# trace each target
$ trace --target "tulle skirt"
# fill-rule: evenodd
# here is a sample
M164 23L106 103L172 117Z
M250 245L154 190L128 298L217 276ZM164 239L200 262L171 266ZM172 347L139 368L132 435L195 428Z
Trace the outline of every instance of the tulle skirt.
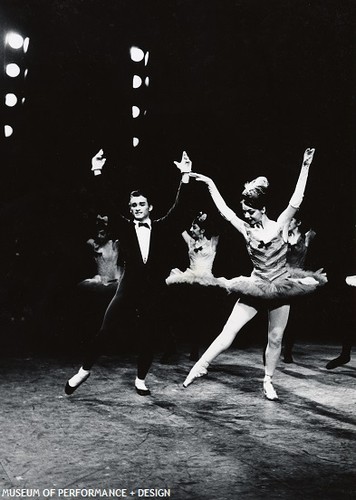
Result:
M319 287L325 285L327 282L326 274L321 270L315 271L306 271L299 269L290 269L287 277L285 276L271 280L263 279L253 274L249 277L242 276L230 279L219 278L222 286L230 292L234 292L241 296L260 298L268 300L273 299L283 299L312 293Z
M225 284L226 278L216 278L210 271L198 272L194 271L189 268L184 271L182 271L176 268L171 270L170 275L165 280L167 285L178 284L197 284L205 286L218 286L226 288Z

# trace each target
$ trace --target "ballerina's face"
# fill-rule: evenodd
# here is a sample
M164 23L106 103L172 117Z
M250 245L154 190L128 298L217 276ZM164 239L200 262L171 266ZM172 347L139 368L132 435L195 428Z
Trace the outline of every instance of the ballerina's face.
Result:
M189 231L189 232L193 239L197 240L201 237L203 236L204 232L196 223L193 223Z
M295 218L293 217L290 222L289 225L288 229L289 231L293 231L300 225L300 221L299 221Z
M262 218L265 212L265 208L259 209L254 208L247 205L246 205L243 201L241 205L242 207L242 211L245 219L248 224L253 227L254 226L262 221Z

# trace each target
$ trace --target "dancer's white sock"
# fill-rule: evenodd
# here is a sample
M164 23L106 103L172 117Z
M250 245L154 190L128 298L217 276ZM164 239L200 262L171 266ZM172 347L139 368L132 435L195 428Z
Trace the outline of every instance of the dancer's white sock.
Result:
M140 379L137 377L136 376L135 383L135 387L138 389L144 390L148 390L146 385L145 384L145 379Z
M77 373L73 377L68 380L68 382L71 387L75 387L84 379L90 374L90 370L85 370L81 367Z

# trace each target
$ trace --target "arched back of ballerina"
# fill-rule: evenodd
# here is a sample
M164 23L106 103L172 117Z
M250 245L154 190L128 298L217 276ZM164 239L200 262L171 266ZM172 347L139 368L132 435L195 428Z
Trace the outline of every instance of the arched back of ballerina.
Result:
M289 297L313 291L317 286L326 282L326 276L318 273L313 277L304 277L300 273L294 278L286 263L288 227L291 220L295 215L302 201L308 176L309 169L315 149L307 149L304 154L302 166L295 190L286 209L282 212L276 221L270 219L267 214L266 205L266 197L269 183L265 177L260 177L246 184L242 194L241 206L245 221L241 219L226 204L212 179L203 175L194 173L190 175L197 180L206 183L212 198L221 215L231 223L244 237L254 268L251 276L234 278L226 281L226 286L232 291L238 293L239 297L222 331L192 368L183 385L187 387L196 378L206 374L208 366L220 353L229 348L241 328L255 316L262 302L267 300L268 314L268 343L266 352L265 375L263 385L264 393L267 399L274 400L279 399L271 382L280 354L283 334L287 323L290 309Z

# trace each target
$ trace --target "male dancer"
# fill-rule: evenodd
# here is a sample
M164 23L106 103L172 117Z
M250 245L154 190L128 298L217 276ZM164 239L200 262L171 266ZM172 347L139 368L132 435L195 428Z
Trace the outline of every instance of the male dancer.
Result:
M66 394L71 395L90 375L90 370L102 351L103 342L108 334L119 327L122 320L123 312L129 308L134 310L138 324L137 342L139 351L135 384L136 393L145 397L151 393L145 383L146 376L152 363L157 321L164 311L163 298L165 283L170 267L168 246L169 242L168 220L172 227L172 213L177 204L182 185L188 182L192 162L184 151L180 162L174 162L183 175L174 204L165 216L155 220L150 217L153 207L145 194L138 190L130 192L129 201L129 207L131 219L122 218L118 221L119 245L125 265L125 270L114 297L107 308L101 328L91 343L82 366L76 374L67 381L65 388ZM92 159L92 169L95 175L99 175L106 161L102 148Z

